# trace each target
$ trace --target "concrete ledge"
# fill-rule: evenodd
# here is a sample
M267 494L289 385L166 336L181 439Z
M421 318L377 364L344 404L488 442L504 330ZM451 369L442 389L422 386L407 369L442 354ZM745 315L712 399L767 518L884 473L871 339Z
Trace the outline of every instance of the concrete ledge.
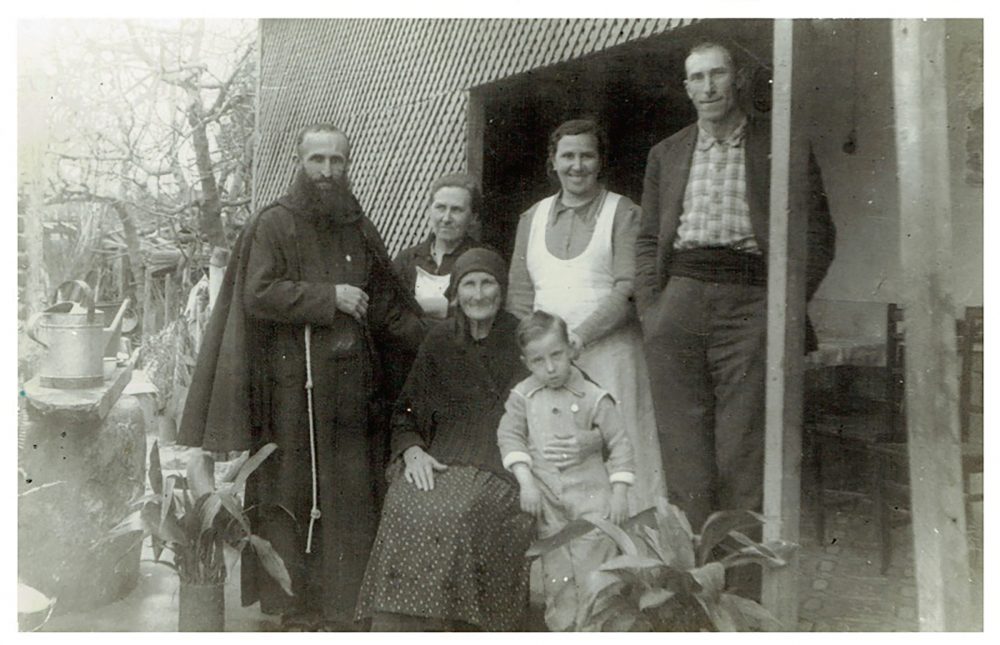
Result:
M116 367L115 372L98 387L81 389L59 389L43 387L37 376L28 381L24 387L24 394L32 409L44 415L66 415L75 423L97 422L104 419L131 380L131 366Z

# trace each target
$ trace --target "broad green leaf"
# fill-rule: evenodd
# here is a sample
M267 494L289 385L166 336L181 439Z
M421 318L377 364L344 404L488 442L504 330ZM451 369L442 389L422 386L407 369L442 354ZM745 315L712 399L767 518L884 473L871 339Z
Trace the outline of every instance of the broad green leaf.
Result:
M172 479L176 482L174 487L175 491L184 491L188 490L188 483L187 479L184 475L176 474L176 473L168 476L168 478Z
M148 559L142 559L142 561L155 563L156 564L160 564L165 566L177 572L178 572L177 566L173 563L169 561L163 560L157 558L152 560Z
M692 536L689 525L683 513L675 506L667 504L661 497L657 515L657 528L659 535L659 544L666 562L680 569L689 569L695 567L695 556Z
M154 535L151 535L150 538L152 553L153 551L154 561L158 561L161 556L164 549L164 544L163 540L159 538Z
M720 610L718 603L709 601L702 597L696 595L696 599L703 609L716 632L733 632L737 631L737 625L734 623L729 615Z
M281 587L284 592L290 596L294 595L292 591L290 576L283 561L269 541L260 537L252 534L249 539L251 545L258 557L261 564L265 570Z
M765 547L778 558L782 560L788 561L792 554L796 552L799 548L798 544L784 539L768 540L762 545Z
M582 518L598 527L614 540L621 552L626 555L636 556L638 552L635 544L623 529L607 520L596 516L591 516Z
M638 606L640 610L644 610L658 607L669 600L676 595L674 592L663 588L655 588L644 591L640 597Z
M161 524L166 521L167 517L174 505L174 494L175 481L174 477L167 477L164 483L164 486L161 505Z
M232 483L235 479L246 462L249 458L249 452L244 452L228 466L225 471L220 477L220 482L225 483Z
M631 630L635 623L638 616L635 611L621 611L612 616L605 624L602 631L609 632L627 632Z
M241 502L231 493L219 490L216 494L228 512L240 525L247 535L252 533L251 527L243 509Z
M196 499L215 491L214 472L214 463L204 451L199 451L190 457L186 473L189 487Z
M180 526L176 518L171 514L161 517L161 504L146 504L142 510L141 515L146 531L153 536L167 543L173 542L182 545L189 545L189 539Z
M610 588L608 593L602 593L587 613L580 619L581 614L578 614L577 625L586 626L582 631L607 631L609 621L615 616L627 612L637 613L637 609L629 604L621 593L611 593Z
M737 531L744 528L760 525L764 521L764 517L758 513L747 510L729 510L712 513L705 522L698 540L697 563L702 564L708 561L713 549L733 531Z
M135 510L108 531L98 542L98 544L105 542L130 533L139 533L146 534L145 527L142 519L141 510Z
M620 555L612 558L607 561L600 566L598 570L611 572L618 571L623 571L647 569L665 566L663 562L655 559L642 557L637 555L633 556L629 555Z
M668 515L673 517L678 523L683 531L687 533L688 537L693 540L694 536L693 530L684 512L680 510L677 506L670 504L665 497L658 497L656 505L657 515Z
M743 619L742 615L736 608L729 604L722 601L721 597L714 602L706 599L700 599L705 610L717 631L722 632L734 632L747 631L748 625Z
M640 527L656 527L656 518L657 508L654 506L646 509L629 518L622 524L622 528L627 530Z
M704 598L711 603L715 603L722 592L725 584L725 567L720 563L714 561L703 566L693 569L689 572L694 579L701 587L701 591L694 594L700 598Z
M781 567L787 565L790 557L798 547L796 544L783 540L770 541L764 544L757 543L747 538L745 546L719 560L725 567L730 568L751 563L755 563L772 567Z
M582 597L583 601L579 604L576 620L578 625L591 624L595 622L595 616L601 612L617 598L621 596L627 585L621 576L611 573L594 570L584 577L583 582ZM594 625L594 629L599 629L598 625Z
M213 491L207 495L200 507L200 511L197 515L200 520L200 532L203 533L211 528L222 506L222 501L218 493Z
M161 495L153 492L151 492L141 496L129 503L129 508L136 508L136 509L149 502L159 501L161 499Z
M18 583L17 604L17 613L22 614L32 614L47 610L54 604L55 600L47 597L36 589L23 583L19 579Z
M153 492L158 495L162 494L163 486L163 477L158 447L158 440L154 440L149 457L149 469L148 478Z
M660 546L659 534L656 528L648 526L642 526L643 536L643 540L653 554L664 562L667 562L668 558Z
M783 627L780 621L775 618L768 610L755 601L733 594L723 593L720 599L720 603L728 608L731 615L739 615L745 629L760 631L782 631Z
M243 463L233 481L233 489L241 488L249 477L269 455L277 449L277 444L272 442L265 445L255 454Z
M595 612L587 618L585 622L578 621L577 623L580 627L581 631L596 632L604 631L604 626L619 610L615 607L606 607L600 611Z
M526 557L530 559L547 553L567 544L573 540L594 530L594 525L590 522L582 519L578 519L570 522L557 533L553 536L535 541L526 552Z
M624 587L625 583L621 577L613 573L605 572L599 570L595 570L584 576L582 588L585 603L591 602L604 592L615 596ZM616 586L613 590L609 588Z

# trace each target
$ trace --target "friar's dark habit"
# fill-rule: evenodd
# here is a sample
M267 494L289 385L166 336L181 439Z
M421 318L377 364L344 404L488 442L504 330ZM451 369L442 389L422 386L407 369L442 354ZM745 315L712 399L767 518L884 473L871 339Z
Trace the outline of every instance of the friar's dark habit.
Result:
M328 622L349 620L376 527L388 440L384 411L396 394L383 390L379 365L412 354L424 334L419 305L392 271L383 242L353 196L345 189L332 199L320 195L301 171L287 194L252 218L238 238L205 333L181 422L179 443L217 452L255 449L272 440L279 447L247 483L246 500L257 533L271 541L291 573L295 597L288 597L264 572L249 548L243 557L242 584L244 606L259 599L264 613L319 612ZM312 493L308 408L306 404L304 325L312 327L311 359L321 517L309 556L304 551ZM340 282L363 288L370 297L368 313L361 322L336 309L336 286Z

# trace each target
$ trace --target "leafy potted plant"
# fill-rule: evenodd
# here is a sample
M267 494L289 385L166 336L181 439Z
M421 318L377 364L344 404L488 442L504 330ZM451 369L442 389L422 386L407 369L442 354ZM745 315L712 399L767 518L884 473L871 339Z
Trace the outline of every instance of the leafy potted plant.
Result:
M285 565L269 541L254 534L238 493L250 475L277 447L274 443L267 444L251 457L245 457L233 464L222 477L218 489L215 484L214 463L206 453L192 455L185 476L174 474L164 477L161 467L158 446L155 441L150 453L149 478L152 492L136 501L137 509L109 532L107 539L134 532L151 537L154 560L175 569L180 579L179 631L222 631L224 627L224 585L228 574L240 553L247 545L254 549L264 569L291 595L291 581ZM164 549L172 553L172 562L160 559Z
M699 534L695 534L682 511L660 498L656 506L629 520L621 528L601 518L580 519L570 523L557 535L536 542L528 551L528 557L538 556L562 546L595 528L604 532L617 544L620 553L586 577L584 599L579 609L577 623L583 631L767 631L780 628L780 623L759 603L725 591L725 570L739 566L784 566L795 545L784 541L761 543L747 536L744 530L762 524L764 517L751 511L723 511L712 514L705 522Z

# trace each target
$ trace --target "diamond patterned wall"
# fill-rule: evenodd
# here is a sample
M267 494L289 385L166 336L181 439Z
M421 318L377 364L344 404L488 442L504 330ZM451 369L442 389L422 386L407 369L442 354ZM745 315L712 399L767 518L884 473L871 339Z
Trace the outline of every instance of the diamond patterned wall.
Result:
M466 170L466 116L470 88L538 68L574 59L618 45L671 30L692 21L675 19L391 19L283 20L261 21L261 69L254 195L258 208L279 197L290 181L294 170L291 156L295 132L308 123L327 120L336 123L350 135L353 148L351 175L356 195L384 237L391 254L420 240L426 233L423 215L427 187L439 174Z

